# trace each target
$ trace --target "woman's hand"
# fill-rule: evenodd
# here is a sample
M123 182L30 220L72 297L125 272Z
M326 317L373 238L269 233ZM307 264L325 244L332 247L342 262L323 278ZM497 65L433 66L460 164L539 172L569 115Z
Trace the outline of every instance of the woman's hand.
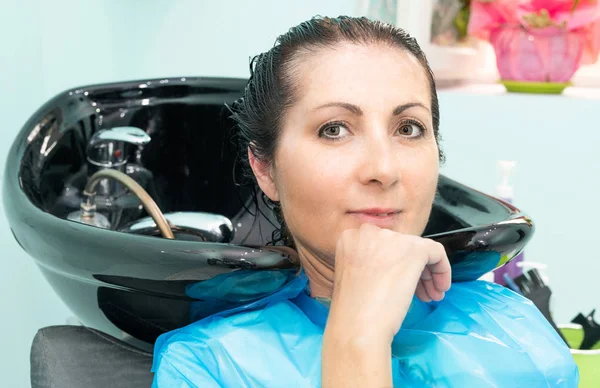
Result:
M391 385L391 341L400 328L415 294L423 301L441 300L450 287L451 279L451 268L443 246L437 242L416 236L405 235L369 224L363 224L359 230L345 230L337 244L335 260L334 287L329 316L323 342L323 384L334 386L372 386Z
M416 236L402 234L386 229L382 229L370 224L363 224L360 229L346 230L338 241L335 259L334 286L331 305L330 318L342 319L346 328L356 330L355 336L368 331L381 336L390 342L399 329L415 294L422 301L441 300L450 287L451 279L451 270L446 253L442 245L434 241Z

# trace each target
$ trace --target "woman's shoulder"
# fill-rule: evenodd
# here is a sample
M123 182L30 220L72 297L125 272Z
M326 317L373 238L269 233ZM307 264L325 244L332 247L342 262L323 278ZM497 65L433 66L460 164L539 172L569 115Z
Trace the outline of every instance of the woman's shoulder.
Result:
M271 331L276 331L278 320L274 320L277 314L284 314L288 316L292 315L296 316L300 314L295 305L289 301L280 301L260 308L237 311L230 314L215 314L192 323L186 326L161 335L157 340L155 347L160 352L162 348L182 345L186 346L197 343L204 346L211 342L226 340L232 336L245 335L257 330L263 331L267 328Z
M568 348L547 320L530 300L502 286L482 281L454 283L442 301L426 304L415 302L416 307L408 313L418 315L409 325L396 336L392 345L392 354L400 360L399 370L401 375L417 386L427 385L432 381L450 386L515 386L529 382L529 386L577 387L578 375L577 367Z
M155 373L163 368L173 368L184 369L187 377L194 380L194 376L211 375L217 381L228 386L257 379L262 380L267 376L275 382L280 378L287 379L294 376L301 381L309 377L310 381L321 376L313 376L320 359L322 329L313 323L293 301L287 300L267 305L260 309L238 312L232 315L217 315L209 317L172 332L164 334L156 341L153 370Z

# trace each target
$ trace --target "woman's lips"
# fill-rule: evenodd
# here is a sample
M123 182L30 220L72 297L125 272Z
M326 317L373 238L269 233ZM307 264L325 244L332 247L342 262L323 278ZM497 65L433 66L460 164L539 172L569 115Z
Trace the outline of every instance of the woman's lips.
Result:
M378 210L372 211L357 211L349 212L350 215L355 218L361 223L370 223L382 228L390 228L394 226L398 221L400 216L400 211L396 210Z

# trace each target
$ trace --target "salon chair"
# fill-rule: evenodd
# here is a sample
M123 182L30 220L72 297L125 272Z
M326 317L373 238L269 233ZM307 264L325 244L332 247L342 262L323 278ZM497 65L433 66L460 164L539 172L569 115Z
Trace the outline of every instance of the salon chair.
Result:
M5 210L14 238L37 264L48 283L83 325L45 327L36 334L31 351L32 387L149 387L151 380L152 347L157 336L212 314L264 297L291 279L297 265L288 252L266 245L278 224L269 206L249 188L237 185L241 177L236 167L237 154L227 136L232 125L225 107L241 95L247 80L228 78L170 78L87 86L64 91L39 108L23 126L9 152L3 182L3 198ZM453 282L473 280L515 258L535 232L531 219L511 205L440 175L435 203L424 235L445 245L453 270ZM235 282L222 290L218 277L242 270L271 271L279 281L239 293ZM109 170L136 183L153 201L159 211L150 211L147 203L126 179L97 175ZM192 286L207 285L201 295L188 292ZM87 190L93 177L96 183L92 194Z

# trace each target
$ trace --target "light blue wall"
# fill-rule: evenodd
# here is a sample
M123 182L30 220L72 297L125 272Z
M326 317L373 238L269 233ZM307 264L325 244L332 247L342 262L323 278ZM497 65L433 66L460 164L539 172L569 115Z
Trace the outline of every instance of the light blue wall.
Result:
M441 171L455 179L482 191L493 194L501 178L496 166L498 159L515 160L517 164L513 179L515 204L531 216L536 226L536 233L525 251L525 260L542 262L548 265L547 273L550 279L555 320L566 324L579 312L589 313L593 308L600 308L600 289L597 281L600 270L600 254L597 248L600 239L598 235L600 175L599 145L600 141L600 89L594 91L595 98L555 96L493 94L478 94L442 91L440 95L441 117L441 129L444 138L443 145L448 161Z
M58 300L33 263L14 241L4 215L0 214L0 235L2 278L0 285L0 345L2 349L0 355L0 385L4 386L23 387L28 386L28 364L29 344L38 327L58 323L64 323L68 313L66 307ZM3 173L6 153L15 135L30 113L44 102L42 64L42 51L39 1L35 0L25 0L21 2L6 2L0 5L0 14L3 20L0 24L0 117L2 121L0 125L0 174Z
M331 15L354 14L354 0L306 0L299 2L274 0L234 1L138 0L66 1L21 0L0 5L0 77L0 137L0 172L12 139L30 114L45 101L62 90L75 86L103 82L171 76L248 76L248 57L271 47L277 35L293 25L316 14ZM596 219L600 219L600 210L591 206L600 187L600 166L596 154L600 136L597 117L589 110L600 107L600 101L555 97L488 95L441 92L443 144L449 161L442 171L454 178L484 191L492 191L499 178L495 164L497 159L513 159L518 162L515 183L517 201L536 221L537 233L527 250L526 258L548 263L552 286L556 296L555 313L560 321L568 321L577 311L600 307L600 296L594 285L600 258L596 248ZM0 335L2 348L13 350L0 352L0 385L10 387L28 387L28 355L30 342L38 327L54 324L63 324L70 314L46 283L33 263L14 242L3 214L0 214L0 238L4 275L0 287Z

